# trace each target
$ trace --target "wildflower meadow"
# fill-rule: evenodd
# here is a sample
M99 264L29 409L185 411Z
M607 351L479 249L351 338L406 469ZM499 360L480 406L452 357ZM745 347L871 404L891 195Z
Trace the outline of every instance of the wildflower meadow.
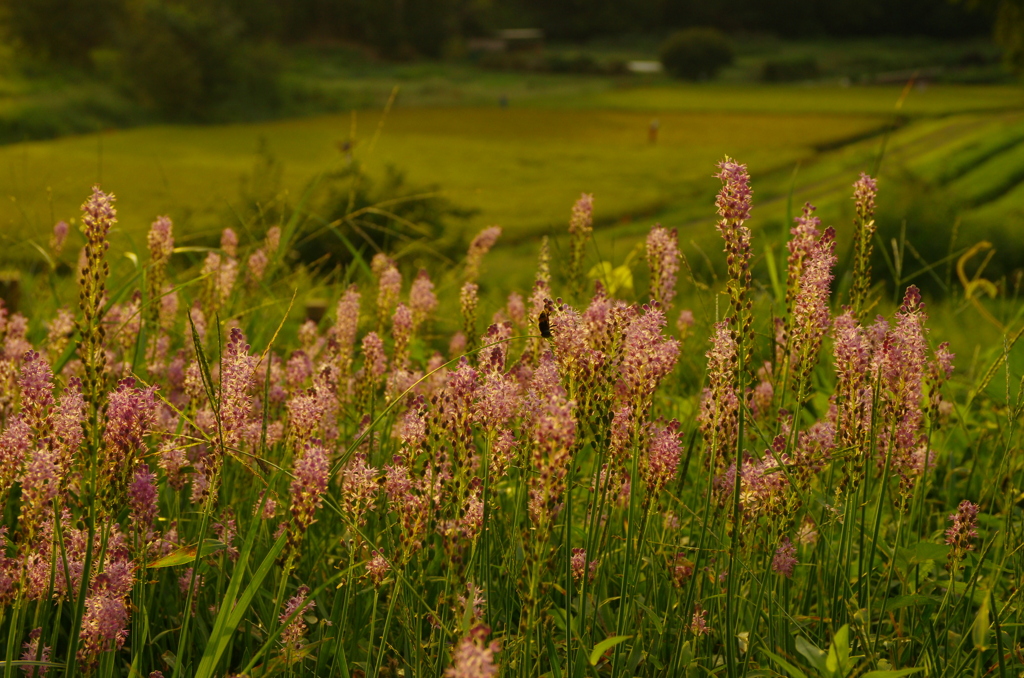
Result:
M614 268L589 267L596 197L584 194L571 209L561 247L543 241L532 290L500 290L503 308L484 318L480 277L503 231L490 226L473 239L463 262L421 271L384 252L353 262L328 281L328 310L296 321L305 301L290 291L298 218L242 236L230 229L190 267L168 217L155 218L131 277L112 277L108 237L117 220L115 197L95 186L75 224L57 223L46 251L55 261L71 243L84 243L74 269L79 300L41 318L24 308L0 310L0 632L4 676L456 678L750 676L895 678L899 676L1010 676L1024 669L1019 581L1024 576L1020 433L1024 388L1011 381L1010 357L1024 305L1011 310L1003 346L972 358L953 356L916 286L897 289L871 268L881 243L875 233L876 179L851 176L855 219L825 227L806 204L777 262L748 229L754 194L745 165L726 157L718 166L717 228L724 252L708 254L725 277L699 281L675 231L655 224L643 247L650 287L626 302ZM263 302L284 295L287 310Z

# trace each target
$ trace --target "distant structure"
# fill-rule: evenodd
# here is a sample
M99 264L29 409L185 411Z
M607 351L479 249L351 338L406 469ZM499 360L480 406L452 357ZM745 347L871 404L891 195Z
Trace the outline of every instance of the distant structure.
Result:
M542 29L532 28L500 29L491 37L472 38L467 41L466 45L468 52L529 52L538 51L543 48L544 36Z
M655 74L663 71L663 67L660 61L638 60L628 61L626 66L629 71L633 73L648 74Z

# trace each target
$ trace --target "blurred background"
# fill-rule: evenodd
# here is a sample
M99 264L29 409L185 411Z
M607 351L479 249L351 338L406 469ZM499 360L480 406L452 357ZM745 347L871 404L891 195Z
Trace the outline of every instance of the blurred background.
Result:
M950 3L945 0L629 0L0 0L0 266L29 273L46 269L69 278L79 249L73 242L56 258L47 245L54 222L75 220L94 182L117 195L120 223L113 237L115 254L145 252L145 233L158 214L173 217L182 268L197 264L227 226L256 243L270 227L297 217L302 223L292 262L327 271L386 249L409 269L447 267L482 226L500 224L505 232L482 286L529 289L540 235L564 234L571 204L583 192L594 193L597 237L591 263L621 266L641 261L636 248L654 221L677 229L696 279L713 280L721 258L714 228L715 163L727 154L749 165L754 180L756 247L783 257L782 242L805 201L814 202L824 223L837 225L842 262L850 236L851 186L861 171L880 176L878 270L894 290L914 281L934 297L1016 294L1024 252L1024 109L1024 4L1017 0Z

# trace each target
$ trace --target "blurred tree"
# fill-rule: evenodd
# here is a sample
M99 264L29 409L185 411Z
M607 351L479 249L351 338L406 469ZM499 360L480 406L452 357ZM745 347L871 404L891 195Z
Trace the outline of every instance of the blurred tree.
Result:
M171 116L185 118L209 117L211 108L232 98L241 104L260 107L271 103L275 94L277 69L273 55L256 42L245 40L246 25L232 11L228 3L194 0L174 2L147 1L136 4L131 10L126 31L122 35L123 68L137 95L145 102Z
M1017 74L1024 74L1024 0L966 0L966 5L990 17L994 17L993 36L997 44L1002 48L1005 63Z
M1024 73L1024 3L1020 0L1002 0L998 4L994 29L994 35L996 42L1004 49L1004 60L1018 74Z
M734 59L734 50L725 35L719 30L712 28L690 28L673 34L661 47L660 57L666 71L674 77L691 80L712 79L724 67L731 64Z
M122 0L0 0L0 21L7 36L37 58L79 65L87 64L90 51L107 44L112 40L124 15L124 5Z

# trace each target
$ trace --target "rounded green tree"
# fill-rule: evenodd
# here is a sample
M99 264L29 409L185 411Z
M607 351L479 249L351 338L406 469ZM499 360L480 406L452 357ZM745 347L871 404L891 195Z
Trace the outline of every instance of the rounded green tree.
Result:
M734 51L729 41L724 34L714 28L693 28L674 33L661 47L661 61L666 71L674 77L689 80L712 79L721 68L732 63L734 58Z

